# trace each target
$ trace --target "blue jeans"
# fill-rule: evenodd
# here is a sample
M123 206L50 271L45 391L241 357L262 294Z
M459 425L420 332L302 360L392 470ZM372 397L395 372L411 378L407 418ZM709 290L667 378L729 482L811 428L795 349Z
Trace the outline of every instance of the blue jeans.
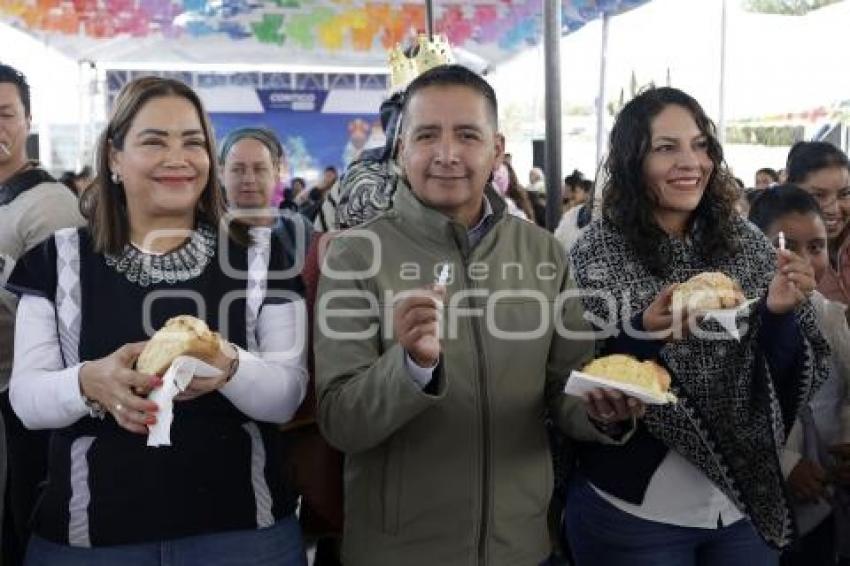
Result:
M683 527L646 520L622 511L599 496L585 479L575 479L570 483L566 505L566 532L577 566L778 566L778 552L769 547L758 535L748 520L744 519L727 526L715 529Z
M83 548L57 544L33 535L29 544L24 566L231 566L306 566L306 558L300 527L293 515L277 522L274 526L256 530L231 531L183 538L154 543L103 547Z

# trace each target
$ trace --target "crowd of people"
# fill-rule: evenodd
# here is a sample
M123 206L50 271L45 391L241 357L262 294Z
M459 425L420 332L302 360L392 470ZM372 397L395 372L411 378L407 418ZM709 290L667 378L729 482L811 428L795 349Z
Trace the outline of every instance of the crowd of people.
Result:
M575 171L564 179L562 224L554 236L539 226L545 214L542 172L534 169L523 189L499 134L497 95L482 77L460 65L439 65L411 80L398 107L401 128L385 167L369 169L391 188L378 210L339 231L339 218L353 202L350 174L328 167L312 189L299 177L274 201L285 152L272 130L242 127L217 140L198 94L177 79L138 77L122 89L98 142L94 167L80 184L79 198L25 155L30 118L29 86L17 70L0 64L0 318L2 563L8 565L306 565L309 545L318 565L699 565L848 565L850 557L850 167L842 150L822 142L800 142L789 153L784 182L762 170L746 215L712 123L692 96L670 87L648 89L623 106L612 129L606 161L596 182ZM172 374L146 374L135 366L153 332L180 315L193 315L218 333L211 374L195 373L167 408L153 400ZM578 397L563 393L570 373L609 353L655 361L670 372L675 403L651 405L618 389L597 387ZM735 280L752 305L738 313L736 336L671 300L678 285L698 273L720 271ZM149 447L149 433L165 421L171 445Z

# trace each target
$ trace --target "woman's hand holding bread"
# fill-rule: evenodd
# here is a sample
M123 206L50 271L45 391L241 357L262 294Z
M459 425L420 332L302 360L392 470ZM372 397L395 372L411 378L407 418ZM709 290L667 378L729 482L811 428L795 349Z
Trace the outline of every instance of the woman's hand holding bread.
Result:
M666 341L686 336L689 326L689 314L687 308L673 310L672 299L678 285L671 285L664 288L644 311L642 317L643 326L645 331L655 334L658 339Z
M203 361L221 370L222 376L194 378L186 389L175 397L178 400L189 400L219 389L226 384L235 372L238 364L238 353L235 347L210 330L206 323L193 316L184 315L169 319L161 329L156 332L138 357L137 367L140 372L162 375L166 372L176 358L180 356L190 356Z
M222 375L218 377L211 377L195 378L191 381L186 390L178 394L175 398L177 400L188 400L196 398L204 394L218 390L228 382L236 370L236 364L235 360L238 360L238 352L233 345L221 339L220 346L215 356L206 361L221 371Z
M95 402L112 415L120 426L133 433L148 434L147 426L156 423L157 405L145 398L148 392L162 383L161 378L155 375L147 375L132 368L145 346L145 341L125 345L106 357L84 363L79 372L80 390L87 401Z

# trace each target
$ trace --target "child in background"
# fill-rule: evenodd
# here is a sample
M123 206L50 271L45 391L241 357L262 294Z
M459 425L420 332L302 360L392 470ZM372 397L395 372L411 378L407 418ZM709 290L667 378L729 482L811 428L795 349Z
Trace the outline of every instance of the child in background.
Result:
M835 565L837 552L842 544L846 545L849 530L847 489L850 485L850 391L850 331L847 307L814 291L811 297L821 329L832 349L834 373L816 394L808 406L803 408L790 434L781 460L791 496L796 502L795 508L797 525L801 539L782 555L782 566L806 566ZM819 206L811 195L797 186L788 184L765 189L753 202L749 217L778 247L783 239L787 248L810 262L819 282L828 267L827 232Z
M844 152L831 143L821 141L801 142L794 143L789 152L787 162L788 182L796 185L810 193L819 204L827 231L828 241L829 264L817 288L827 298L850 306L850 228L850 161Z

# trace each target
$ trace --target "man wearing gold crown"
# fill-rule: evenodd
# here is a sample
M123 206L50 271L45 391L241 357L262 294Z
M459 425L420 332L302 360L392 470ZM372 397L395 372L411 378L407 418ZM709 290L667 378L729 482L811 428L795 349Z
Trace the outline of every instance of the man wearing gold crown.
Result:
M566 262L557 240L540 228L505 214L506 206L488 183L502 157L504 142L497 130L497 104L494 90L478 75L454 64L425 71L408 86L403 110L400 161L404 175L392 209L334 239L326 255L316 312L316 368L319 425L330 442L346 453L343 561L347 566L404 566L538 565L549 556L550 546L545 519L554 481L543 415L547 414L571 437L608 443L628 428L620 424L642 413L642 404L613 392L592 391L588 403L562 393L567 375L592 355L592 339L574 334L586 328L578 298L558 299L569 288Z

